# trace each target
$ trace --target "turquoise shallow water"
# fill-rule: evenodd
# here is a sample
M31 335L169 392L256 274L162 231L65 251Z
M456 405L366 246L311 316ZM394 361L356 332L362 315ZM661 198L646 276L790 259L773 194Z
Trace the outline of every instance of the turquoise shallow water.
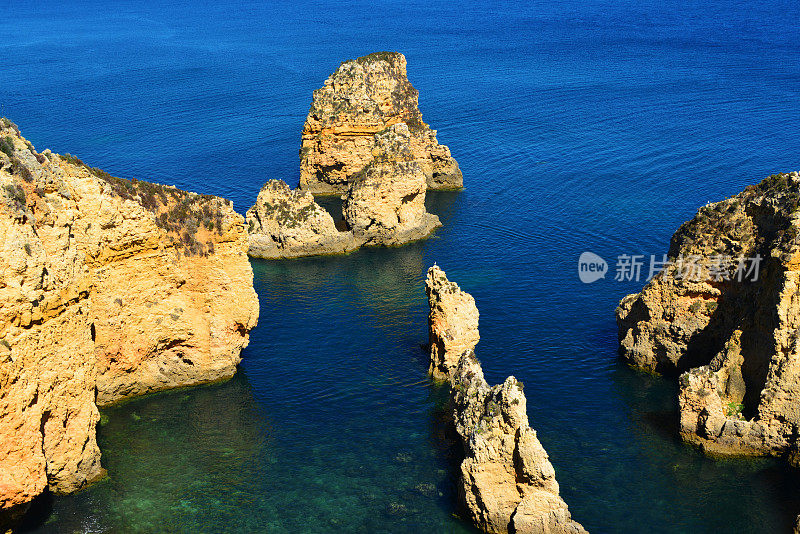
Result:
M462 164L467 190L429 195L429 206L445 223L432 240L398 249L364 250L346 257L253 263L262 312L237 377L227 383L152 396L105 410L99 439L110 478L77 495L43 501L25 528L30 532L471 532L454 516L450 458L440 422L443 397L426 378L424 270L435 261L476 298L481 314L480 356L490 382L512 373L525 383L530 420L552 458L564 496L576 518L592 532L781 532L800 511L800 473L774 460L711 460L675 439L676 407L672 382L636 373L618 362L613 311L619 298L642 285L605 279L586 286L577 280L576 258L588 249L613 262L617 254L661 254L675 228L709 200L723 198L775 171L800 169L800 6L795 2L711 2L700 5L655 1L461 2L457 6L436 2L191 2L160 6L133 0L123 2L37 3L1 2L0 113L13 118L36 147L71 153L110 172L226 196L244 213L268 177L297 183L299 135L312 92L342 60L385 48L405 52L424 116Z

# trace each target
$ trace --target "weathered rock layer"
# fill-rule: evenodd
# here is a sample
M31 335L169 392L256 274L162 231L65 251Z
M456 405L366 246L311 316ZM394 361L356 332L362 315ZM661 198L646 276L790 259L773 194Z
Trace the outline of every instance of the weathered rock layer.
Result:
M479 314L473 297L460 289L456 283L448 280L443 270L435 265L428 270L426 280L426 289L429 305L429 314L430 372L433 377L439 380L448 380L454 373L462 354L475 348L480 338L478 327Z
M775 175L733 197L701 208L695 218L681 226L673 237L668 255L673 263L653 279L639 293L623 298L617 311L622 356L634 365L658 372L683 372L679 380L680 430L684 438L715 454L768 454L797 459L800 431L800 291L800 244L798 240L800 177L797 173ZM687 276L687 259L692 258L693 276Z
M418 92L407 79L406 58L401 53L381 52L344 62L325 82L323 87L314 91L312 104L304 126L300 152L301 162L300 187L314 193L333 194L346 192L349 184L373 159L374 135L397 123L405 123L410 131L410 150L430 189L459 189L463 182L461 171L446 146L438 144L436 132L423 122L418 106Z
M473 298L449 280L441 269L435 266L429 269L426 284L430 304L431 370L436 376L449 379L453 420L463 451L459 477L459 495L469 519L483 531L491 533L523 533L574 534L586 532L581 525L572 519L567 505L560 496L554 469L534 430L529 425L523 386L511 375L502 384L491 386L485 380L481 366L472 349L478 341L477 324L478 317ZM456 360L455 350L464 349Z
M36 152L11 122L0 118L0 367L0 515L23 506L47 487L58 493L74 492L103 474L94 431L100 416L96 405L168 388L202 383L232 376L259 312L247 255L248 238L243 220L224 199L183 192L174 188L116 178L85 165L75 157Z
M408 128L404 123L399 123L374 136L375 146L372 151L374 158L349 185L348 191L344 198L343 212L345 221L356 237L371 245L398 245L427 237L433 230L442 225L436 216L425 211L426 180L421 166L415 159L409 143L411 136Z

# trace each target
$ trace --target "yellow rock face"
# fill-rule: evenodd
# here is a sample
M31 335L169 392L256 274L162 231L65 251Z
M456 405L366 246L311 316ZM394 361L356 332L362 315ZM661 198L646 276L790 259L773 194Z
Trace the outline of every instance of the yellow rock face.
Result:
M708 453L719 454L787 456L798 462L800 415L800 299L797 286L800 281L800 211L800 173L776 174L730 198L704 207L674 234L668 255L674 263L652 279L640 293L625 297L616 310L622 354L632 365L659 372L682 373L679 380L680 433L684 439L701 445ZM688 280L676 259L693 257L698 276ZM751 273L739 271L741 265L751 268L756 257L759 268Z
M480 339L478 327L479 313L473 297L460 289L456 283L448 280L443 270L436 265L428 270L426 280L426 291L429 303L430 374L438 380L448 380L453 373L462 354L475 348Z
M441 224L437 216L426 212L425 199L427 189L425 176L419 164L415 159L410 143L411 135L405 123L393 124L387 131L374 135L373 160L364 167L359 175L350 182L347 194L343 195L343 216L355 237L369 245L399 245L427 237Z
M314 91L312 104L304 126L300 153L301 161L300 187L313 193L332 194L346 192L351 181L373 159L374 135L398 123L405 123L411 132L410 144L415 160L427 182L428 189L457 189L463 186L462 173L447 147L438 143L435 131L423 122L418 106L418 91L412 86L407 77L405 56L394 52L381 52L344 62L326 81L323 87Z
M472 523L485 532L501 534L512 532L519 534L585 534L585 529L572 518L565 501L560 497L554 469L534 430L529 426L523 385L510 375L502 384L491 386L485 380L481 365L472 350L478 341L478 313L473 297L448 280L440 267L434 266L428 270L426 285L430 305L429 326L431 338L431 372L435 377L449 381L453 423L463 450L458 487L461 504Z
M0 118L0 512L23 505L49 486L55 492L74 492L103 474L95 434L99 405L162 389L202 383L232 376L258 316L258 304L247 254L248 241L243 219L224 199L187 193L172 188L114 178L71 157L36 152L12 123Z

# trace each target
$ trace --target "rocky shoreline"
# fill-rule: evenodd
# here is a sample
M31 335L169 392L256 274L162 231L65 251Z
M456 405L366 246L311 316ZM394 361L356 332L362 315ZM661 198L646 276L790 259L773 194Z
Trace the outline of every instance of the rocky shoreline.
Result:
M304 130L301 152L301 188L293 190L281 180L267 181L244 220L227 200L142 181L117 178L70 155L36 151L10 120L0 118L0 230L3 252L0 262L0 312L5 318L0 327L0 435L5 436L0 454L0 526L11 525L42 492L72 493L105 475L95 435L100 406L143 394L231 378L259 315L249 257L280 258L346 253L363 246L394 246L425 238L442 223L424 209L427 188L456 189L462 186L461 172L446 146L437 144L436 133L421 120L417 92L407 79L403 54L383 52L344 62L315 95ZM343 194L343 231L314 199L311 192Z
M17 517L33 498L45 491L70 494L104 475L94 431L99 419L98 406L141 394L228 378L234 374L258 316L258 301L253 286L253 274L247 257L248 237L243 218L234 212L230 201L146 182L116 178L71 156L37 151L8 119L0 119L0 273L0 435L4 436L0 457L0 523Z
M554 469L534 430L529 426L523 385L511 375L501 384L490 386L485 380L481 366L473 350L478 341L478 312L473 298L448 279L442 269L435 265L427 271L426 287L429 303L429 320L431 373L435 378L449 381L452 423L459 438L462 451L458 483L460 504L471 523L487 533L576 534L587 532L582 526L572 519L567 505L560 496Z
M681 226L672 238L668 255L672 260L695 257L696 277L685 277L677 262L653 278L640 293L626 296L617 309L621 355L634 366L666 374L679 374L680 437L714 455L769 455L782 457L798 466L800 415L796 407L800 404L800 300L797 293L800 280L799 200L800 196L800 173L775 174L733 197L702 207L694 218ZM758 259L759 271L751 271L753 259ZM732 259L720 266L720 258Z

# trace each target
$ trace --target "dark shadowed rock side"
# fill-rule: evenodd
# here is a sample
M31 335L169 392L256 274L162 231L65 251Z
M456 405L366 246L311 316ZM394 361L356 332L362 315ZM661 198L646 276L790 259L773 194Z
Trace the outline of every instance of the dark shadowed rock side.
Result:
M247 253L248 238L243 218L234 212L230 201L149 183L116 178L71 156L36 151L9 120L0 118L0 527L22 513L31 500L48 488L57 494L77 491L104 474L94 431L100 417L96 406L155 391L232 377L258 317L258 303Z
M469 520L481 530L491 533L527 533L568 534L586 533L585 529L572 519L566 503L560 496L554 469L534 430L529 425L523 386L511 375L501 384L490 386L485 380L480 363L472 350L478 340L477 327L477 309L472 298L454 283L447 280L445 273L436 265L428 270L426 285L430 306L429 327L431 338L431 370L434 376L449 380L453 423L464 454L460 464L458 486L460 502ZM464 349L456 360L454 350Z
M800 296L800 243L798 236L800 193L800 175L793 173L773 175L733 197L701 208L693 219L682 225L672 238L668 255L672 260L694 258L698 275L690 279L678 261L653 278L640 293L626 296L617 309L621 353L632 365L657 372L679 373L680 433L685 440L701 445L708 453L783 456L797 465L800 430ZM738 259L761 257L760 262Z
M300 187L317 194L342 194L347 192L348 186L374 158L375 134L385 130L394 124L405 123L410 131L409 150L420 169L429 189L460 189L463 184L462 174L448 147L438 144L435 131L423 122L418 106L418 92L407 79L405 56L395 52L380 52L344 62L325 82L323 87L314 91L312 103L304 126L300 151L301 165Z
M427 237L441 224L437 216L426 212L425 204L426 182L423 171L411 152L409 131L405 123L397 123L382 132L374 135L373 158L347 186L347 192L343 197L343 216L346 229L340 231L329 213L315 202L310 192L298 189L293 191L282 181L272 180L263 187L254 206L247 212L250 241L249 255L263 258L285 258L314 255L346 253L362 246L397 246Z

